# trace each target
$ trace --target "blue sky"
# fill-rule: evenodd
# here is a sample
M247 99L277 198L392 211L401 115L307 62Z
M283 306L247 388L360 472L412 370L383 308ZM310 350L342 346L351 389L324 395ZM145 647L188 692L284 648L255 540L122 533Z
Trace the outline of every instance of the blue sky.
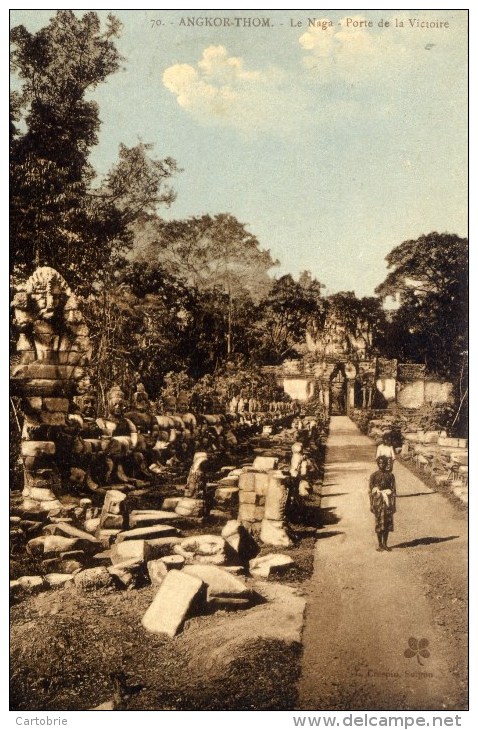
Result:
M170 210L159 212L169 218L230 211L282 262L276 274L309 270L327 286L327 292L354 289L358 296L369 295L386 275L385 255L401 241L434 231L467 234L467 13L459 10L397 11L195 10L187 11L119 10L114 12L124 25L117 47L125 59L124 68L95 90L102 124L98 145L90 157L98 172L105 172L116 159L119 143L152 142L157 157L174 156L183 170L174 182L178 197ZM269 28L180 26L181 18L207 16L214 18L257 17L269 19ZM11 21L34 31L46 24L52 11L12 10ZM411 20L448 22L448 29L417 27ZM324 28L308 26L309 17L332 22ZM380 20L391 22L389 27L378 26ZM108 11L96 11L104 18Z

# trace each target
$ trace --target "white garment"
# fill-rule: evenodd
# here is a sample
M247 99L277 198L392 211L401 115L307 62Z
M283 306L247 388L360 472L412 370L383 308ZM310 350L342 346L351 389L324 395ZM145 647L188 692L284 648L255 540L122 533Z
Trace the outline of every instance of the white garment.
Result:
M391 445L379 444L377 448L376 455L376 460L379 456L383 456L395 460L395 456L394 447Z

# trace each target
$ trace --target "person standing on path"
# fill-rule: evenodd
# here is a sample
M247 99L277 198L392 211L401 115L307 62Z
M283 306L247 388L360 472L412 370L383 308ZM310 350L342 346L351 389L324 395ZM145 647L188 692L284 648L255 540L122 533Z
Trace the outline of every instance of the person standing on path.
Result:
M390 433L385 433L383 436L382 442L378 445L376 453L376 461L381 456L387 457L387 471L392 471L395 458L395 451L392 442Z
M370 475L369 488L370 510L375 515L375 531L377 535L378 543L377 551L391 551L387 544L388 540L389 532L394 531L393 516L396 510L396 488L394 475L387 469L388 465L388 458L385 456L378 456L377 463L379 470Z

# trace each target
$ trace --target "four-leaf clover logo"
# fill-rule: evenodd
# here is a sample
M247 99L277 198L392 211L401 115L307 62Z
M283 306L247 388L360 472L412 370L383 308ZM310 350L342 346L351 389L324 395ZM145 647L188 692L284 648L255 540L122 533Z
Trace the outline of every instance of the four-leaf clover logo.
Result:
M420 659L420 657L426 659L430 657L430 651L428 650L429 642L427 639L422 639L418 640L412 636L408 641L408 648L404 651L404 656L408 658L412 658L416 656L419 664L423 667L423 663Z

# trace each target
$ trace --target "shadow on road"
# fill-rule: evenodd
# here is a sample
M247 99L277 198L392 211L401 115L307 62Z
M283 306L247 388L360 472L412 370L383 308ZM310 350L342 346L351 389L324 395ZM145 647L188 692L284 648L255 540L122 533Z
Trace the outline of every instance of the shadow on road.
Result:
M426 545L444 542L460 538L457 536L450 536L448 537L430 537L418 538L410 541L397 544L393 546L393 549L399 548L416 547L422 545Z
M328 498L338 497L347 495L350 493L346 492L342 492L342 493L323 494L322 497L323 499Z
M335 530L327 530L329 531L319 532L316 535L317 539L323 539L335 536L345 534L341 531Z
M406 498L424 496L428 496L438 493L435 491L431 491L427 492L409 494L397 494L397 498L402 499L402 498Z

